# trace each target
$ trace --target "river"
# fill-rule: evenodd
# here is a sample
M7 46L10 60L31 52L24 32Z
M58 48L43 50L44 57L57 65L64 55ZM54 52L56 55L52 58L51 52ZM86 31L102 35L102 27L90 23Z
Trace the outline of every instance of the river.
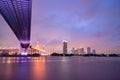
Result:
M46 57L0 57L0 80L120 80L120 57L81 57L77 56L69 57L56 57L48 56Z

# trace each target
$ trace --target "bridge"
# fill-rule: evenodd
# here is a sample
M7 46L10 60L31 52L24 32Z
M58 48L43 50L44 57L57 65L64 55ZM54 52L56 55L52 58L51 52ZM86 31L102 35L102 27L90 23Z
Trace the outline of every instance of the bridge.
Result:
M32 0L0 0L0 13L10 27L16 36L20 43L21 53L23 55L27 55L28 48L30 45L30 34L31 30L30 32L31 28L31 18L32 4Z

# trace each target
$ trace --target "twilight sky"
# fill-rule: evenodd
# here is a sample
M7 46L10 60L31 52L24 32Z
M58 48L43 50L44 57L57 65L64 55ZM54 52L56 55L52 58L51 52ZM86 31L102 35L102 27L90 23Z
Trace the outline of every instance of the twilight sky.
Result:
M33 0L32 11L32 15L31 34L31 43L34 48L36 41L39 41L41 47L43 47L50 52L62 52L62 40L64 40L64 39L68 41L68 46L69 50L73 47L76 49L83 47L86 49L89 45L92 49L96 49L98 53L103 53L101 52L108 53L120 53L120 0ZM3 47L19 47L19 42L14 34L10 28L1 16L0 17L0 48Z

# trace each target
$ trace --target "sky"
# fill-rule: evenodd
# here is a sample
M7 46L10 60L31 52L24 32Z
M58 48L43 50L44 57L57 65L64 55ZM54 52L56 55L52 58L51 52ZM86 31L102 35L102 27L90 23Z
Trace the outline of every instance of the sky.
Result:
M31 33L31 44L34 48L36 42L39 41L41 47L43 47L51 53L54 52L61 52L62 54L62 49L63 45L62 44L62 40L67 40L68 42L68 49L69 51L73 48L77 49L82 47L86 49L87 47L91 47L91 48L96 50L98 54L99 53L120 53L120 0L33 0L32 7L32 14ZM2 17L1 15L0 18L0 48L11 47L19 47L19 42L18 40L8 25Z

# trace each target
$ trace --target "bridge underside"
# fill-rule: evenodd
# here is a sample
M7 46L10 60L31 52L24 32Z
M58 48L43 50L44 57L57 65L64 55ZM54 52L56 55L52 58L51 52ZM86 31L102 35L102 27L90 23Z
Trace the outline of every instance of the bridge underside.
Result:
M0 0L0 13L8 24L16 36L20 42L21 47L25 49L25 51L26 51L30 44L30 38L31 22L31 14L32 4L32 0Z

